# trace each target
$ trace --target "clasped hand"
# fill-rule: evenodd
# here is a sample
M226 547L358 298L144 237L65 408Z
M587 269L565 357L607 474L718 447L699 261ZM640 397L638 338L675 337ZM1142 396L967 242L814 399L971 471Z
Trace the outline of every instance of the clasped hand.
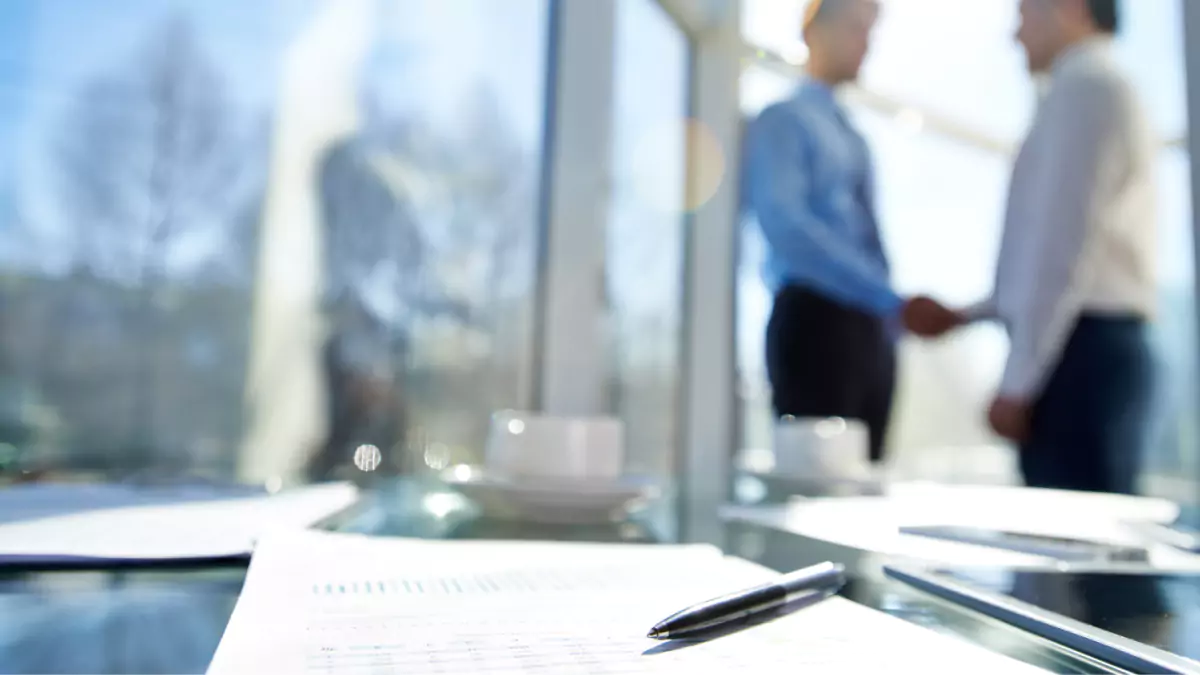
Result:
M921 337L930 338L936 338L958 328L966 323L965 317L959 312L948 308L939 302L926 296L916 296L907 300L903 306L901 319L906 330Z
M918 336L926 338L938 338L966 324L967 320L963 313L950 309L937 301L926 296L916 296L906 301L902 310L902 321L906 330ZM1026 439L1029 429L1030 408L1025 401L999 396L990 404L987 416L989 425L998 436L1018 443Z

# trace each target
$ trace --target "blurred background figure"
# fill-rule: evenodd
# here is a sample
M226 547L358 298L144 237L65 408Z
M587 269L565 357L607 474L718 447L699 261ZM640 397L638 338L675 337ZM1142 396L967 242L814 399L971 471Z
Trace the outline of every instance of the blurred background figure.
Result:
M767 107L749 127L747 135L746 199L762 230L768 249L766 277L775 298L766 338L766 361L777 417L845 417L864 421L869 428L871 461L882 460L895 380L895 330L901 320L909 326L923 326L945 311L924 297L906 303L891 287L888 260L881 241L874 200L874 175L870 149L835 97L835 87L855 81L866 56L880 4L874 0L825 0L809 3L803 19L803 35L809 50L807 76L791 98Z
M338 478L339 471L351 470L357 465L368 464L371 470L386 468L393 472L402 467L403 454L394 450L402 447L404 410L387 326L352 294L344 294L334 299L327 308L328 334L322 354L322 362L326 379L326 394L328 429L325 441L307 464L307 478L315 483Z
M1154 313L1156 285L1155 143L1131 84L1113 60L1110 42L1119 25L1116 0L1021 0L1018 39L1025 50L1031 74L1048 76L1050 86L1014 166L995 289L991 297L961 313L960 322L997 318L1008 327L1012 345L998 393L987 415L996 434L1020 444L1020 467L1029 486L1132 494L1151 418L1155 366L1146 321Z

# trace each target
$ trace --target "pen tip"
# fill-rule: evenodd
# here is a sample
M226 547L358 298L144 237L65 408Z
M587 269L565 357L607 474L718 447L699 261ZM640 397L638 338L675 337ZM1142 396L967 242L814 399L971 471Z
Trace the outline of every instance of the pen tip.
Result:
M662 635L661 631L657 628L653 628L647 633L647 638L653 639L657 639Z

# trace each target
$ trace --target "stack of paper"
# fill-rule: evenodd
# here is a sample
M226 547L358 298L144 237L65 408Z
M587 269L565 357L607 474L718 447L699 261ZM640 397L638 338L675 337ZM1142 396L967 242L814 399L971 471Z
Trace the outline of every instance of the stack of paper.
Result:
M268 496L109 508L0 524L0 562L15 562L20 564L69 562L82 560L112 562L126 561L201 560L249 555L257 539L270 532L305 528L353 505L358 500L358 489L348 482L294 489Z
M232 673L547 673L704 673L889 672L909 668L927 672L1037 672L1033 668L835 597L775 620L704 642L660 643L643 637L653 624L687 605L771 579L775 574L752 563L725 557L715 548L606 545L373 540L351 535L306 533L268 539L257 547L244 590L209 672L218 675Z

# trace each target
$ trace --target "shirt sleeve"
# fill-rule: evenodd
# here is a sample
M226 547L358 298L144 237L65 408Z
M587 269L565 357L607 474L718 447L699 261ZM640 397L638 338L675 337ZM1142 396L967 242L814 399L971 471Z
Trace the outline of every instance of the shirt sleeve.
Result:
M993 321L999 319L998 310L994 296L990 296L964 308L961 312L968 322Z
M1039 149L1038 184L1043 187L1028 196L1035 201L1023 210L1038 219L1027 228L1042 240L1035 260L1029 260L1031 272L1037 275L1037 292L1030 299L1029 312L1011 332L1012 346L1000 388L1002 396L1027 400L1036 397L1059 357L1081 314L1083 294L1096 270L1095 246L1105 220L1097 210L1097 197L1115 183L1114 173L1123 170L1120 118L1125 102L1118 87L1097 77L1064 82L1055 108L1046 110L1045 145Z
M784 108L774 107L766 110L751 126L747 138L750 169L747 184L749 195L748 204L755 213L767 243L773 253L794 267L806 264L821 265L821 274L805 274L804 279L832 297L882 316L890 316L898 312L903 301L892 291L886 267L852 245L842 229L818 217L810 206L812 166L806 166L804 129Z

